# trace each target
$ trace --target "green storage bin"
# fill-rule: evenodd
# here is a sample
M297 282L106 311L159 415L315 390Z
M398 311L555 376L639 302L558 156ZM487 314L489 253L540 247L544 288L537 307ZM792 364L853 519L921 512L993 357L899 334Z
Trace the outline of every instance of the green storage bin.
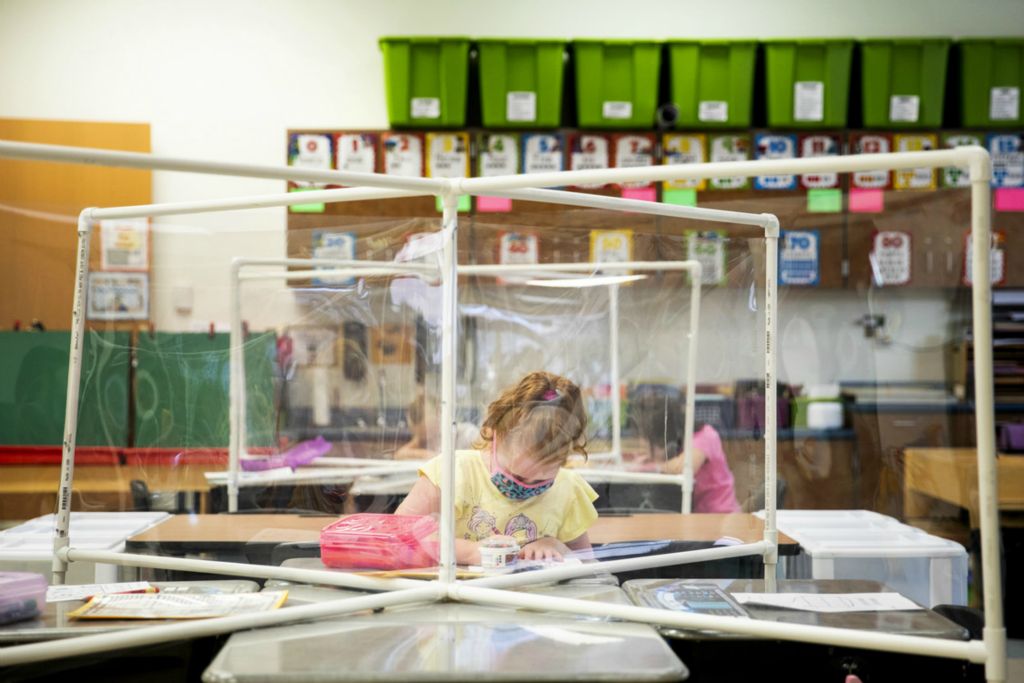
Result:
M650 128L654 126L658 99L659 72L662 44L653 41L603 40L575 40L574 46L578 127L583 129L606 128Z
M966 127L1024 127L1024 109L1021 102L1021 92L1024 88L1024 38L991 38L987 39L967 39L958 41L961 81L961 99L960 106L962 125Z
M461 37L384 37L378 41L383 54L386 82L386 92L388 115L392 127L461 127L465 125L468 81L469 38Z
M942 125L947 64L950 39L872 39L861 42L862 79L861 83L863 124L869 128L934 128Z
M752 99L754 83L756 42L752 41L668 41L668 48L672 102L678 107L678 126L688 128L748 128L751 124Z
M484 127L553 128L561 125L565 40L481 39L476 41L478 45L482 119Z
M797 39L765 42L767 81L767 114L769 128L844 128L846 124L853 41L849 39Z

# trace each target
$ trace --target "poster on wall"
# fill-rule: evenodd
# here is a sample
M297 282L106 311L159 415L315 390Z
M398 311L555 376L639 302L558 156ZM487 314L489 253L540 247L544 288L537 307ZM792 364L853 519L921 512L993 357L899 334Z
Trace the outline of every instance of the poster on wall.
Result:
M892 139L890 135L882 133L862 133L853 135L851 146L854 154L873 154L890 153L892 149ZM885 189L890 187L890 180L891 176L889 170L879 170L875 171L856 171L851 174L852 187L858 189Z
M712 136L709 143L711 162L744 161L750 159L751 139L748 134L724 134ZM747 189L749 182L748 178L741 176L709 179L710 189L717 190L730 190Z
M1005 284L1006 272L1006 233L995 229L992 233L992 241L989 264L990 272L990 281L992 285L997 286ZM973 243L971 231L967 231L964 236L964 257L962 267L962 285L973 286Z
M894 178L893 185L896 190L919 189L936 189L935 170L932 168L917 168L915 169L898 169L893 172ZM894 136L894 146L896 152L930 151L936 148L937 141L935 134L899 134Z
M841 143L838 135L822 133L804 135L800 137L800 158L809 158L836 156L840 154ZM819 172L800 175L800 181L803 188L812 189L837 188L839 184L839 175L834 172Z
M574 171L591 170L602 170L610 168L611 150L611 139L607 134L580 132L570 138L570 153L569 157L570 169ZM596 183L576 186L582 188L601 188L606 186L601 183Z
M288 161L289 166L313 170L331 170L333 157L332 138L329 134L313 133L298 133L291 135L289 140ZM314 188L323 188L327 184L304 181L296 181L290 185L297 187Z
M94 272L89 274L87 302L87 319L112 321L145 320L149 319L149 279L147 273L113 272Z
M987 141L992 160L992 186L996 188L1017 188L1024 187L1024 145L1022 145L1022 135L1017 133L999 133L989 135Z
M781 232L779 260L779 283L784 285L799 286L813 286L819 283L820 240L818 230L801 230L799 231L785 231Z
M555 133L529 133L523 135L522 141L523 153L522 165L523 173L529 174L534 173L555 172L564 170L564 144L562 135Z
M946 167L941 169L940 174L941 185L947 188L970 187L969 168L965 167ZM967 146L982 145L982 140L980 136L972 133L945 133L942 138L942 148L953 148Z
M726 238L724 232L712 230L710 231L687 231L685 235L687 259L700 261L702 268L701 285L717 285L724 282L726 274L726 251L725 246Z
M102 220L99 222L101 235L101 270L140 271L147 271L149 266L149 225L148 218L142 218Z
M758 160L774 160L793 159L797 157L797 136L790 134L760 133L755 136L755 147ZM755 188L761 190L787 190L796 189L796 176L791 174L782 175L756 176L754 180Z
M656 139L654 134L629 133L617 135L613 137L614 157L614 168L631 168L651 166L655 164L655 155ZM629 182L620 184L621 188L646 188L655 186L653 182Z
M334 232L322 230L315 230L312 234L312 257L315 259L356 260L356 237L354 233L348 232ZM320 276L313 279L313 283L319 285L351 285L355 283L355 278L332 276ZM318 266L315 270L324 270L334 268L334 266Z
M340 133L335 136L336 164L338 170L349 172L368 173L375 173L378 169L377 157L378 133Z
M408 177L419 177L423 176L424 160L422 135L409 133L384 132L382 136L382 143L384 162L384 174Z
M706 139L703 134L689 134L667 133L663 136L662 146L663 150L662 164L682 164L703 163L707 160ZM680 180L665 181L663 187L668 190L677 189L687 189L704 190L706 183L705 179L686 179Z
M900 231L878 231L873 235L872 248L869 257L874 282L876 286L895 286L906 285L910 283L912 274L911 247L911 234Z
M470 176L469 133L427 133L426 138L426 173L429 178L461 178Z

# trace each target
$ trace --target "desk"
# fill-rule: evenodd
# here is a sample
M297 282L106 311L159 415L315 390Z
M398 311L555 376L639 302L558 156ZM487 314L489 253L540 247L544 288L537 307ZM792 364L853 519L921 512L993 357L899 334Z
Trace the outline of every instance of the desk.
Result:
M331 516L272 515L263 514L201 515L176 515L142 533L128 539L125 551L180 555L206 552L237 551L241 546L255 544L274 545L287 542L318 542L321 528L338 518ZM588 532L594 544L628 541L660 540L713 542L724 536L730 536L744 542L760 541L763 535L763 521L750 514L658 514L600 517ZM792 538L779 533L779 554L796 554L800 548Z
M972 530L979 528L977 453L974 448L907 448L905 452L904 471L904 505L903 514L906 519L927 517L929 510L928 497L951 503L968 511ZM998 481L998 506L1001 511L1024 511L1024 456L998 455L997 459Z
M177 467L161 465L83 465L75 468L73 492L74 496L73 510L132 510L133 506L130 485L132 480L144 481L151 492L171 491L199 494L201 510L205 511L209 489L204 474L204 467L196 465ZM27 519L50 513L55 509L60 477L60 465L5 465L0 468L0 519Z

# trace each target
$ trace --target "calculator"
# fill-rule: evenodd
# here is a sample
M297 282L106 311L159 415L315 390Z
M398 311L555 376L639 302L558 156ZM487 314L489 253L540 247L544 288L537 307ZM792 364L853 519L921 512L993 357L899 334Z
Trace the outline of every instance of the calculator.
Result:
M648 606L704 615L749 617L748 612L723 590L714 584L677 581L644 592L644 598Z

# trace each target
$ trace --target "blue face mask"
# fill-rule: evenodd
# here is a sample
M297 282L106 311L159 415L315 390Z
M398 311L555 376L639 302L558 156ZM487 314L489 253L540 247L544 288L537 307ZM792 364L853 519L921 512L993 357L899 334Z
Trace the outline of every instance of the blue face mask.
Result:
M510 477L499 471L493 473L491 477L491 481L500 492L506 497L513 500L526 500L545 492L554 484L553 480L536 486L526 486L517 482Z

